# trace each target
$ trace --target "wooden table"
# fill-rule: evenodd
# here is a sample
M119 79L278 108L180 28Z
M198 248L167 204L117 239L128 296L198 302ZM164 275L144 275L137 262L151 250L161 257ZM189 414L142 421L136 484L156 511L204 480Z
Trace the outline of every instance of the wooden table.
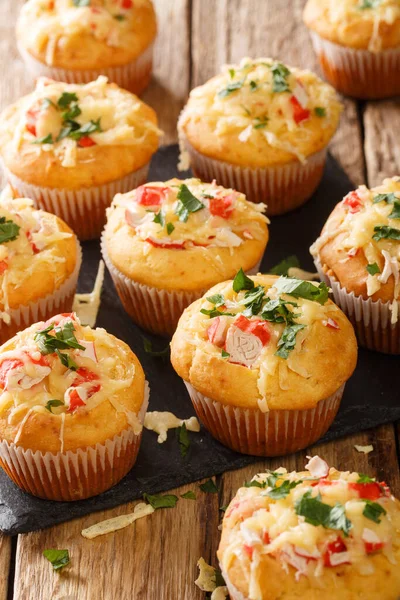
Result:
M177 600L202 600L205 596L193 584L197 573L196 564L199 557L215 564L215 554L219 538L220 506L227 504L239 486L258 471L283 465L289 469L302 469L306 454L317 452L336 468L362 471L387 481L394 493L400 496L399 460L396 445L400 432L399 424L389 424L363 433L318 446L282 459L266 460L236 472L229 472L217 478L220 494L201 494L196 501L180 501L175 509L161 510L122 531L91 541L82 539L81 529L103 519L132 511L133 504L96 514L39 532L12 539L0 536L0 600ZM156 50L155 79L143 98L157 110L167 144L176 141L176 120L191 88L203 82L215 73L223 63L236 61L245 56L272 56L297 66L317 69L308 34L301 21L303 0L155 0L159 21L159 35ZM345 109L339 130L331 146L331 151L355 184L377 185L385 176L400 174L400 134L399 101L358 103L345 99ZM17 54L14 39L14 23L22 0L2 0L0 8L0 103L3 107L31 88ZM60 574L55 573L41 555L45 548L69 548L72 566ZM357 453L353 444L372 444L375 450L368 455ZM193 485L179 489L178 494L193 489Z

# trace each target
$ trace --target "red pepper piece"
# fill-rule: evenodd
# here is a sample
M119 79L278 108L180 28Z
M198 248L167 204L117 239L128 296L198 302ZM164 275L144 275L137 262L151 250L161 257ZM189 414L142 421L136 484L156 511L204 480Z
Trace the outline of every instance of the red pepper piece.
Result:
M291 96L290 101L292 105L293 109L293 117L297 125L303 121L306 120L310 117L310 110L306 109L303 108L295 96Z

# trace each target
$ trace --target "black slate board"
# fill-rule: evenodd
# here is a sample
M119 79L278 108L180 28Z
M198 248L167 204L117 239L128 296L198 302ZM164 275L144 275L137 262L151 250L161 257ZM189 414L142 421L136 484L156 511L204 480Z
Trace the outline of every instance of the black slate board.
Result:
M250 464L257 459L235 453L221 445L203 429L200 434L191 434L191 447L185 459L180 456L175 432L170 430L167 442L159 446L156 434L145 430L137 464L119 485L95 498L72 503L59 503L37 499L19 490L4 473L0 471L0 530L8 534L22 533L46 527L99 510L106 509L141 497L144 492L155 493ZM347 385L340 410L334 423L323 439L328 440L400 419L400 405L397 391L400 387L399 359L360 349L358 366L354 375ZM335 161L329 156L322 183L312 199L304 206L286 216L274 218L270 229L271 237L262 266L264 272L290 254L297 254L304 269L314 270L308 248L318 235L325 220L334 206L353 186ZM106 329L129 344L141 361L151 386L150 410L170 410L181 418L189 418L194 412L184 385L167 361L150 357L144 352L140 329L133 324L123 310L108 273L105 282L97 325ZM178 150L175 145L160 150L153 160L149 180L165 180L177 175L176 169ZM79 291L86 292L92 289L100 256L98 241L84 243L84 261L80 279ZM165 347L167 341L145 334L158 349Z

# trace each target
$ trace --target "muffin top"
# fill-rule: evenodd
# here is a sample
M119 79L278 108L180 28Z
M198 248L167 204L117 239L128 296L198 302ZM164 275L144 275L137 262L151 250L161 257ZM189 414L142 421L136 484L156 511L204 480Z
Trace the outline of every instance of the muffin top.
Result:
M370 297L374 300L391 301L393 323L398 320L398 302L392 302L400 297L400 177L383 180L383 184L370 190L364 185L349 193L335 208L329 217L320 236L310 249L312 254L320 261L324 270L331 276L335 277L344 288L365 299Z
M305 472L288 472L283 468L260 474L238 491L225 512L218 556L223 574L228 577L234 587L250 600L270 600L304 598L315 600L324 597L324 590L334 590L334 599L395 600L400 588L400 517L399 502L392 495L387 485L364 474L338 471L316 456L309 460Z
M292 409L296 410L312 408L321 400L329 397L345 383L355 368L357 356L357 346L353 329L347 318L337 306L328 299L328 287L323 283L319 284L292 278L261 275L248 277L240 270L234 280L222 283L214 287L202 298L187 308L181 318L171 344L171 361L178 374L203 394L224 404L248 408L259 408L264 412L270 409Z
M165 182L148 183L126 194L118 194L107 212L108 216L104 237L107 252L114 266L126 276L140 283L168 290L204 290L218 282L233 276L241 266L246 270L253 268L261 258L268 240L267 218L262 214L266 205L248 202L244 194L212 183L203 183L198 179L172 180Z
M6 323L10 323L10 314L12 310L36 301L54 292L79 268L80 252L76 237L69 227L55 215L33 208L33 202L26 198L14 199L9 185L0 196L0 318Z
M34 451L49 452L67 451L102 443L130 427L138 434L142 427L138 416L144 399L145 379L140 363L127 345L102 329L82 326L74 313L57 315L46 322L40 322L19 333L0 348L0 438Z
M245 58L237 65L224 66L222 72L201 86L192 90L187 104L180 117L178 125L183 153L186 141L196 150L207 156L233 164L255 168L273 166L298 160L304 163L308 156L317 152L325 147L337 128L341 107L333 88L319 79L314 73L293 68L268 58L251 59Z
M70 69L99 69L125 64L135 59L151 44L156 34L156 18L151 0L29 0L23 5L17 24L17 35L19 43L36 58L47 65Z
M400 45L400 0L308 0L304 12L304 20L306 25L324 38L341 45L356 49L367 49L373 52L379 52L390 48L394 48Z
M158 145L158 138L161 132L157 127L157 119L153 110L132 94L114 84L109 84L107 78L101 76L97 80L85 85L63 83L44 78L38 80L35 90L4 110L0 116L0 150L6 165L12 173L34 185L61 188L77 188L105 183L121 177L147 164Z

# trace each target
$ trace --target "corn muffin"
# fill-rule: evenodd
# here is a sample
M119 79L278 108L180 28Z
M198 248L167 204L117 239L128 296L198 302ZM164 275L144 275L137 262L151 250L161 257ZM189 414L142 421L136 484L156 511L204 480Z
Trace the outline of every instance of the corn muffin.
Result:
M181 318L171 344L171 359L174 369L184 380L199 418L214 437L227 446L242 453L264 456L273 456L291 453L312 444L324 434L332 422L339 407L345 384L355 369L357 357L357 346L353 328L345 315L328 297L329 290L325 283L314 283L293 278L268 275L247 276L240 270L234 280L218 284L186 309Z
M363 99L384 98L400 94L400 4L398 0L308 0L304 12L304 22L310 30L313 45L325 76L332 85L343 94Z
M218 558L232 600L297 600L305 598L309 600L398 600L400 592L400 502L394 498L385 482L379 482L365 474L337 471L319 457L314 455L309 461L304 472L288 472L283 468L259 474L238 491L225 512Z
M222 185L240 190L253 202L263 201L268 204L267 215L282 214L304 203L312 194L321 179L326 156L326 148L338 125L341 108L333 88L323 82L313 73L290 67L271 59L261 58L254 60L246 58L237 65L226 65L221 73L191 92L188 102L179 119L178 128L182 152L181 169L190 164L195 175L206 181L210 181L215 178Z
M78 500L99 494L116 484L133 467L140 444L143 423L148 401L148 392L143 370L137 358L127 345L102 329L82 326L74 313L63 313L55 316L45 322L40 322L19 333L0 347L0 465L17 485L33 495L52 500Z
M364 185L349 193L335 208L329 217L322 231L321 235L311 248L319 274L332 288L335 300L353 323L360 344L371 349L394 354L400 354L400 323L399 316L400 294L400 177L383 180L383 184L370 190Z
M263 215L264 205L249 203L243 194L231 189L226 189L214 182L210 184L204 183L197 179L173 179L166 182L148 183L127 194L116 196L108 212L108 220L102 239L103 256L112 276L123 305L134 321L147 330L164 335L172 335L183 310L211 286L233 276L240 267L249 272L257 272L268 240L268 219Z
M34 208L32 200L25 198L13 198L11 189L8 185L0 195L0 343L2 344L21 330L31 325L39 319L45 320L59 310L71 311L81 262L81 250L77 238L68 226L56 216Z
M35 78L42 76L70 83L88 83L101 75L107 76L109 80L137 94L141 93L148 84L151 76L153 48L157 28L155 12L151 0L29 0L22 6L16 28L17 44L28 71Z
M6 177L19 195L33 198L37 207L52 212L65 220L82 240L99 237L105 222L105 210L116 193L128 191L146 180L150 160L158 147L159 132L155 112L135 96L113 84L109 84L104 76L85 85L67 84L40 78L35 90L4 110L0 116L0 152Z

